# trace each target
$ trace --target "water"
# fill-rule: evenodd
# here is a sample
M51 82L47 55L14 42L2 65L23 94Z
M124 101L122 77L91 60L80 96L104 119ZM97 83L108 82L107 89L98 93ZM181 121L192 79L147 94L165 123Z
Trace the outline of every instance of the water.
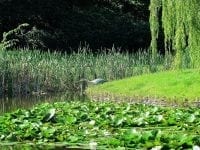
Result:
M4 98L0 98L0 115L2 115L4 113L11 112L16 110L20 108L21 109L26 109L31 108L36 105L41 103L50 102L48 103L62 101L78 100L82 100L86 98L84 96L80 96L76 94L66 93L57 93L59 94L49 95L42 95L32 96L20 97L10 98L6 97Z
M25 108L30 108L37 104L45 102L49 102L53 101L53 100L52 96L29 96L25 97L9 98L8 97L2 98L0 100L0 114L2 114L8 112L15 111L17 109L22 108L27 109Z
M54 145L54 143L46 145L42 144L41 145L37 144L29 143L16 143L12 142L14 143L0 143L0 149L7 150L90 150L89 146L84 146L86 145L80 146L67 146L68 144L65 145L61 143L56 144L56 142Z

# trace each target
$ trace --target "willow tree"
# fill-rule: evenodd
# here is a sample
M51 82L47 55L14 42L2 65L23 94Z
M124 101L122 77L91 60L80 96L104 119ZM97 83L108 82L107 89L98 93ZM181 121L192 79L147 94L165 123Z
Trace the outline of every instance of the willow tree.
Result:
M157 45L158 36L160 27L162 27L164 35L165 51L167 52L171 52L175 53L175 62L174 60L175 67L181 68L184 67L191 67L191 65L194 67L200 67L200 9L199 4L200 6L200 0L151 0L150 9L150 22L152 39L151 43L151 47L150 49L153 57L155 56L158 50Z

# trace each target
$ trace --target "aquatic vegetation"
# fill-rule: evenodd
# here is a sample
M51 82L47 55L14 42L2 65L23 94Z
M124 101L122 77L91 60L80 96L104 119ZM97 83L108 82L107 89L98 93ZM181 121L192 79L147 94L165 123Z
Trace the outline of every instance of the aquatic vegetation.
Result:
M154 148L159 145L163 149L167 148L168 149L172 148L179 149L191 148L196 145L200 145L199 137L200 125L199 126L200 118L200 110L197 108L178 108L160 107L141 104L121 103L85 101L84 102L78 101L71 101L69 102L58 102L50 104L48 103L38 105L31 109L20 109L11 113L7 113L0 117L0 141L5 143L14 142L23 142L39 144L61 143L68 146L90 147L105 148L124 148L122 147L131 148ZM54 119L51 119L47 121L43 121L43 119L51 109L55 109Z
M80 79L84 78L88 80L92 80L97 78L101 78L105 79L109 81L123 78L141 74L170 69L171 63L173 58L170 55L164 58L163 56L159 55L157 56L156 61L152 62L149 59L149 54L145 53L130 54L126 53L120 53L114 48L108 52L104 52L97 54L89 53L90 49L87 47L83 47L78 50L78 53L66 54L54 53L46 52L42 52L34 50L8 51L0 50L0 96L22 96L31 94L36 95L41 95L49 93L66 92L75 92L80 91L79 83Z

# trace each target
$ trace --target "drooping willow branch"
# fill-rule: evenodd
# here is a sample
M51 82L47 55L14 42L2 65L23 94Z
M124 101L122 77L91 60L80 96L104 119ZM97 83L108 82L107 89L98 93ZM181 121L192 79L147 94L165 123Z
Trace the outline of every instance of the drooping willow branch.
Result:
M182 1L176 0L151 0L150 9L150 22L152 39L150 48L152 56L155 56L158 50L157 47L157 43L160 26L162 26L163 31L164 35L165 51L171 52L175 52L175 62L174 60L175 67L182 68L187 68L192 66L195 67L200 67L200 38L200 10L199 6L200 2L199 0L180 0Z

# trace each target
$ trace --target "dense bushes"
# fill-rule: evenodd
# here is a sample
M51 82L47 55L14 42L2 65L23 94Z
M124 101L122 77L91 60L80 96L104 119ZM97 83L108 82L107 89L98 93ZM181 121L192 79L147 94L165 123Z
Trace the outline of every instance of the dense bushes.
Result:
M147 23L143 21L136 21L130 14L123 15L117 12L104 8L94 8L89 10L84 10L84 12L67 12L69 13L67 18L62 20L61 26L63 33L63 37L67 42L67 46L72 46L74 48L80 44L80 41L89 43L90 47L93 49L103 47L112 47L113 43L117 47L121 47L124 49L137 49L143 46L148 47L149 43L148 44L149 38L149 30L148 32L149 27ZM69 15L72 14L74 15Z
M84 2L80 0L70 1L56 0L58 1L50 0L45 0L41 1L37 0L29 0L31 1L23 0L6 0L4 1L0 1L0 14L1 12L0 21L0 33L7 32L14 29L19 25L23 23L27 23L31 25L31 27L35 26L35 29L48 38L45 46L40 44L35 44L37 48L45 48L65 50L71 47L76 49L80 44L82 42L89 44L92 49L97 49L103 47L111 48L113 44L117 47L121 47L129 50L148 47L150 42L150 34L148 20L148 8L149 2L146 0L134 0L124 1L118 0L106 1L88 0ZM28 43L20 41L21 46L27 46ZM28 44L29 47L31 44Z
M49 47L51 47L52 43L56 42L56 36L40 29L40 30L35 27L36 26L31 27L29 24L25 23L18 26L18 27L8 32L4 32L3 37L2 44L2 48L5 49L22 48L37 49L48 50Z
M41 37L44 37L44 33L39 30L38 31L35 27L31 28L29 24L25 23L20 25L16 28L6 33L6 31L3 35L3 41L2 39L3 49L11 49L15 47L18 48L28 47L31 48L40 48L38 47L44 48L46 47L44 43L42 42Z

